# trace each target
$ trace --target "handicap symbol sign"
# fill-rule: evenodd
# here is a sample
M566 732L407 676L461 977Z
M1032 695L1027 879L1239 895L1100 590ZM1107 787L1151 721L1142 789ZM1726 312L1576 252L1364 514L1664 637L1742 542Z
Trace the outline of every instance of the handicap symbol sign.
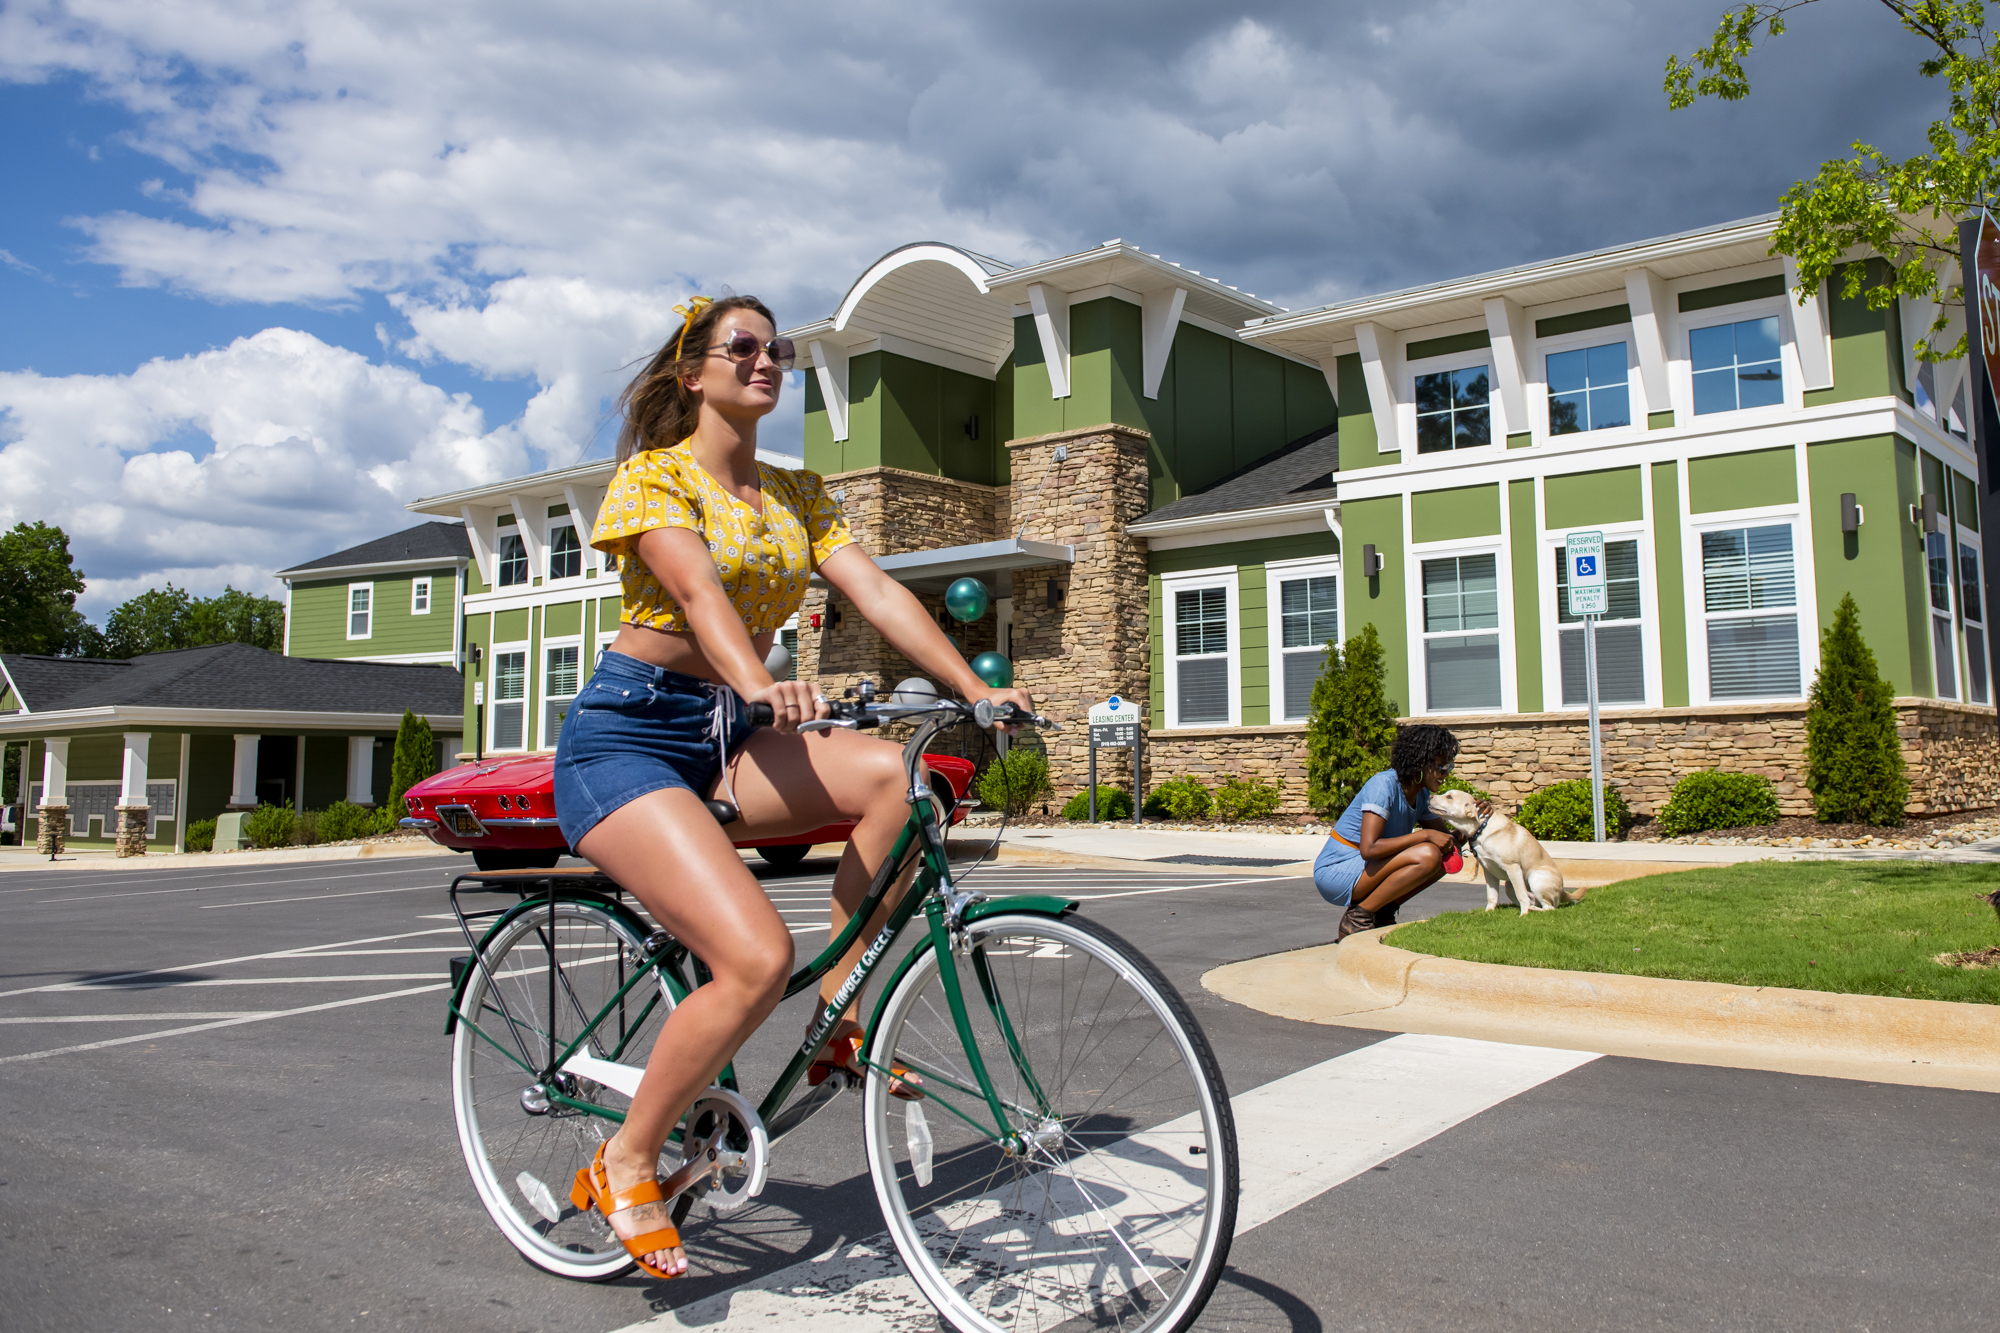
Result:
M1576 572L1579 577L1587 578L1594 576L1596 569L1595 556L1577 556L1576 561Z

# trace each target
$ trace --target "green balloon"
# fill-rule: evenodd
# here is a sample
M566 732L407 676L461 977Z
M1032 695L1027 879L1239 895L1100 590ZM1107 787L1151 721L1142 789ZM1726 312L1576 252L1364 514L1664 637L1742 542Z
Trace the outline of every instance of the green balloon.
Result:
M1013 684L1014 676L1013 668L1008 659L998 652L988 651L975 656L970 663L970 668L976 676L993 688L1007 688Z
M991 597L988 589L979 579L964 576L951 584L945 595L945 606L950 615L960 622L969 623L985 615L991 603Z

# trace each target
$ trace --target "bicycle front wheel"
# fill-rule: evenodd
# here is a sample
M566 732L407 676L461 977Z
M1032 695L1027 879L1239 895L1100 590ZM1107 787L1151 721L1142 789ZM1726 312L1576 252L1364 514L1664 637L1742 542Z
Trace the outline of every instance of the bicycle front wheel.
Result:
M1179 1333L1194 1322L1220 1276L1233 1235L1238 1183L1235 1132L1227 1093L1210 1046L1183 1000L1157 968L1113 932L1085 919L996 913L967 927L967 955L957 965L975 1043L1003 1107L1010 1144L996 1129L948 1004L934 950L918 961L893 989L869 1045L864 1114L870 1168L886 1221L904 1262L934 1306L963 1333L1050 1329L1073 1320L1140 1333ZM921 1079L922 1099L895 1096Z
M622 1113L629 1100L612 1088L573 1074L550 1070L550 1064L614 998L645 960L643 937L622 917L590 901L557 899L552 910L540 905L510 920L486 946L463 995L453 1048L452 1093L462 1151L481 1201L504 1235L529 1261L551 1273L592 1282L617 1278L636 1267L606 1221L594 1208L574 1208L570 1196L575 1177L616 1129L616 1122L563 1102L566 1097ZM643 1065L675 1000L658 973L634 986L596 1029L581 1053L617 1063Z

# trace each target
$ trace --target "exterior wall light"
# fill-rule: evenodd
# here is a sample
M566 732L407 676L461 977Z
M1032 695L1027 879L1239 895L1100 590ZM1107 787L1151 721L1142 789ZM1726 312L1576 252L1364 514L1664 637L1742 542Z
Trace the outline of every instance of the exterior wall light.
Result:
M1910 506L1909 513L1911 522L1919 526L1924 534L1932 534L1940 531L1939 515L1940 511L1939 497L1932 493L1924 493L1919 504Z
M1363 548L1362 561L1362 573L1364 577L1374 577L1380 574L1383 567L1383 557L1377 553L1376 547L1372 544L1365 544Z
M1857 532L1864 521L1864 507L1859 504L1855 493L1843 493L1840 498L1841 508L1841 531L1845 533Z
M1049 610L1057 609L1063 602L1066 594L1056 579L1048 579L1046 587L1046 604Z

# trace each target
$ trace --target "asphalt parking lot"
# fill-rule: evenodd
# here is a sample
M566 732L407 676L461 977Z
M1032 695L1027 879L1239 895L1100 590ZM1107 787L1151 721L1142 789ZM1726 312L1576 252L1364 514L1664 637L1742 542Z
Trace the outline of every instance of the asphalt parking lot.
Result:
M852 1106L837 1105L782 1142L765 1195L743 1214L690 1227L695 1278L568 1284L523 1264L483 1215L464 1172L449 1109L442 1007L446 958L461 951L442 891L458 860L416 858L225 870L16 871L0 877L0 1200L0 1324L9 1329L206 1328L618 1329L657 1317L667 1326L824 1322L846 1310L833 1298L789 1297L772 1317L744 1293L880 1230ZM1462 1069L1535 1053L1293 1023L1244 1010L1200 990L1199 975L1217 964L1330 940L1335 918L1303 882L1235 866L1159 872L1025 867L981 871L991 890L1064 892L1147 951L1196 1006L1236 1096L1318 1087L1307 1122L1335 1148L1375 1133L1386 1115L1351 1072L1391 1057L1432 1061L1369 1164L1299 1201L1265 1199L1252 1161L1288 1151L1273 1139L1246 1137L1246 1208L1260 1223L1241 1233L1203 1328L1990 1328L2000 1301L1990 1235L2000 1208L2000 1100L1988 1095L1567 1054L1511 1091L1470 1099ZM766 881L807 952L823 938L828 861ZM795 1000L747 1047L738 1067L753 1088L776 1071L806 1015ZM1483 906L1483 891L1448 885L1418 901L1428 910Z

